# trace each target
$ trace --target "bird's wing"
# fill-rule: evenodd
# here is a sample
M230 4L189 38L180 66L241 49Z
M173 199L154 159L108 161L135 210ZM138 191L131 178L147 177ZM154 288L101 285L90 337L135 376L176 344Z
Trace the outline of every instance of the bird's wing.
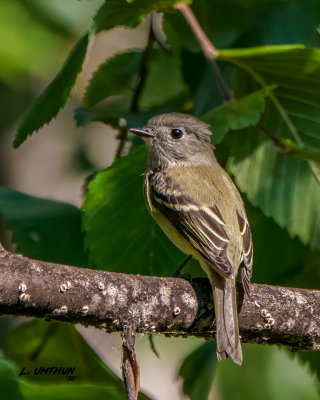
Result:
M185 239L196 249L213 269L220 275L226 278L234 278L234 272L231 264L227 257L226 251L229 241L228 236L224 228L225 223L217 206L206 206L200 207L189 198L179 192L178 188L174 188L171 184L167 185L168 182L166 177L166 185L158 179L156 183L154 182L149 185L149 199L152 203L153 207L159 210Z
M243 285L247 293L249 293L249 285L252 274L253 252L253 247L251 231L249 225L247 218L245 216L241 216L237 211L237 215L239 226L240 232L242 237L243 245L243 256L242 260L244 265L241 272L242 280Z

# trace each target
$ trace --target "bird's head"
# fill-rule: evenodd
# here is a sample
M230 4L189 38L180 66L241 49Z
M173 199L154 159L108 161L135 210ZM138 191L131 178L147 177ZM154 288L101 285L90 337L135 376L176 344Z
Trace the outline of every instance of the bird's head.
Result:
M169 113L155 116L151 118L143 128L131 128L130 131L142 137L145 141L148 152L148 160L150 168L165 168L177 165L204 165L210 164L214 161L213 152L213 148L210 140L211 132L208 125L192 115L180 113Z

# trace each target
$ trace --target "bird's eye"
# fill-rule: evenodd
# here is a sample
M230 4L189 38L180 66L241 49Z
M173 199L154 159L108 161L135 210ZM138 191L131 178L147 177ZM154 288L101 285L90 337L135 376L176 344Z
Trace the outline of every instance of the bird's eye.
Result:
M171 136L175 139L181 139L183 135L183 134L182 130L178 129L173 129L171 132Z

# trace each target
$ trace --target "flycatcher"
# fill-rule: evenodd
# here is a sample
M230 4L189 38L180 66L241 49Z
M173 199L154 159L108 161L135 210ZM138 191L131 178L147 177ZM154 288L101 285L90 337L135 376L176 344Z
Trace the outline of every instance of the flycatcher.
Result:
M143 129L130 129L130 131L143 137L147 146L148 162L144 186L146 202L153 217L168 237L181 251L197 259L208 276L213 289L216 323L217 358L222 361L229 356L235 363L242 365L242 354L239 333L235 281L240 264L242 263L241 276L244 288L247 293L252 271L252 257L253 251L251 233L242 199L233 182L216 160L210 138L212 134L207 124L190 115L178 113L170 113L156 116L150 119Z

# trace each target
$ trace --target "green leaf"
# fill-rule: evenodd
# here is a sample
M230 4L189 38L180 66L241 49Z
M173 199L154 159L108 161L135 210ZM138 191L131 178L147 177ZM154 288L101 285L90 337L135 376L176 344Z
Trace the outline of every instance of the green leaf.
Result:
M17 245L17 252L34 259L79 266L87 266L87 258L83 249L83 240L81 230L81 213L78 208L70 204L35 197L4 187L0 187L0 212L9 229L13 232L12 239Z
M188 94L182 78L181 69L181 60L174 54L168 55L162 51L154 50L148 63L148 74L139 104L140 108L148 110L153 109L156 107L168 107L169 104L177 98L179 99L175 107L176 111L178 106L181 111L184 104L188 99Z
M276 94L271 98L278 111L278 115L274 125L278 125L282 121L286 127L280 136L285 137L291 136L300 148L306 145L320 147L319 125L320 121L320 49L307 49L302 45L283 45L279 46L267 46L244 49L221 50L218 58L231 62L248 73L252 79L262 85L269 84L278 86ZM241 83L242 91L248 92L248 82ZM238 81L243 80L243 75L240 75Z
M61 394L61 398L79 399L95 398L100 399L103 394L108 399L124 399L123 382L109 369L89 346L73 325L65 323L47 322L40 319L35 319L20 325L11 333L9 345L11 358L16 362L19 374L25 368L24 372L30 372L30 374L21 376L21 391L26 399L46 399L52 396ZM74 381L68 381L66 375L50 374L34 374L35 369L41 367L51 367L76 368L69 375L77 377ZM139 399L148 399L145 395L140 392ZM80 393L85 389L85 394ZM48 388L52 389L52 394Z
M296 358L300 359L301 363L308 366L309 369L311 373L315 378L315 379L319 393L320 391L320 353L317 351L300 351L296 353L295 354Z
M303 282L300 276L310 252L309 248L303 245L299 239L291 239L287 230L280 228L278 224L271 218L266 217L260 209L252 206L248 201L245 201L245 206L252 233L254 246L254 250L253 281L257 283L265 283L279 285L306 287L310 287ZM266 244L272 243L272 251L266 251ZM242 199L246 200L245 195ZM316 279L314 274L313 279Z
M18 378L13 364L7 360L4 359L0 352L0 388L1 394L4 399L20 400L24 399L20 391Z
M233 136L233 156L231 170L241 191L245 192L251 203L261 208L265 215L270 216L282 227L286 227L292 237L298 236L303 243L308 244L313 248L320 248L320 186L311 171L306 161L285 154L279 153L272 142L264 137L255 127Z
M33 79L47 79L59 65L65 44L62 37L58 34L57 30L53 31L28 13L26 4L14 1L6 2L0 1L0 37L5 38L0 45L0 79L2 83L6 82L11 86L21 90L22 86L30 90L35 89L35 85L27 84L26 80ZM5 115L2 109L1 116Z
M99 400L103 399L114 400L124 400L124 394L113 389L114 388L104 384L93 384L87 383L77 384L70 382L66 384L55 385L51 384L42 385L38 384L31 384L28 382L21 382L20 389L23 395L23 399L28 400L56 400L60 398L66 400L86 400L89 398L92 400Z
M31 382L23 379L26 377L19 377L15 367L9 360L6 360L0 356L0 388L1 394L4 399L17 400L41 400L45 399L47 400L61 398L68 400L76 399L85 400L89 397L98 400L102 398L106 398L110 400L123 400L124 396L122 388L117 389L109 384L95 383L97 384L87 383L70 382L59 384L51 384L47 381L45 385ZM45 363L44 366L49 364ZM55 379L49 379L52 381ZM141 397L142 399L147 397Z
M185 358L179 371L179 376L183 377L183 393L191 398L191 400L207 399L213 383L214 371L217 363L216 350L216 341L208 341L200 346Z
M149 214L143 198L143 178L142 174L145 169L146 158L144 146L140 146L127 156L119 159L112 166L97 174L89 184L88 191L83 207L84 211L83 218L83 228L85 232L85 244L88 251L90 264L98 268L120 272L157 275L170 274L170 271L174 272L182 262L185 257L166 237Z
M227 132L232 129L234 130L246 128L249 126L255 125L259 122L261 115L264 111L266 102L265 99L274 87L275 86L269 86L252 93L249 95L239 99L229 102L225 102L222 106L215 108L204 115L200 118L211 125L213 132L213 143L220 143Z
M243 49L223 50L220 54L221 59L237 65L243 72L238 74L236 93L244 95L251 92L254 85L277 84L277 91L269 95L272 104L268 105L262 121L268 132L281 143L285 139L293 140L299 151L298 155L311 158L307 162L292 156L278 153L271 141L266 142L257 131L243 132L241 136L241 144L234 148L234 164L232 169L240 189L246 192L250 201L261 208L267 216L272 216L279 225L287 228L291 236L297 236L305 243L309 244L314 248L320 248L320 218L318 205L320 200L320 165L315 161L315 154L320 151L320 138L319 134L320 124L320 49L308 49L301 45L283 45Z
M26 371L32 372L28 375L24 375L24 379L40 383L49 382L66 383L66 375L50 375L48 374L36 375L32 373L37 367L44 366L60 366L64 368L75 367L75 371L72 375L77 376L76 380L81 382L102 383L117 387L122 389L122 384L120 379L114 375L89 346L72 324L53 322L47 322L41 319L34 319L20 325L12 331L9 341L9 353L11 358L17 365L20 371L24 366Z
M91 122L102 122L110 125L114 127L119 127L119 119L125 116L130 106L132 95L130 92L126 92L122 95L116 96L112 96L105 101L101 104L97 104L91 107L80 107L74 110L74 117L76 122L78 126L84 126Z
M112 95L116 95L121 94L134 88L141 63L142 55L141 51L128 51L128 52L117 54L107 60L99 68L94 74L86 90L84 101L87 106L91 106Z
M132 28L138 25L146 16L151 10L162 11L166 11L172 7L179 0L135 0L131 1L121 0L107 0L99 10L94 18L94 27L96 32L110 29L116 26L125 26Z
M244 362L240 368L229 360L218 364L216 368L215 379L216 384L217 397L225 400L234 398L236 389L236 400L282 400L286 399L295 400L319 400L315 382L306 369L301 366L296 360L292 360L285 349L278 348L275 346L266 346L251 344L242 344L244 358Z
M72 50L64 64L59 72L53 80L31 107L24 117L19 127L13 144L15 148L19 147L24 140L30 135L52 119L65 104L75 83L77 77L82 67L85 56L88 43L88 35L84 35L78 42Z

